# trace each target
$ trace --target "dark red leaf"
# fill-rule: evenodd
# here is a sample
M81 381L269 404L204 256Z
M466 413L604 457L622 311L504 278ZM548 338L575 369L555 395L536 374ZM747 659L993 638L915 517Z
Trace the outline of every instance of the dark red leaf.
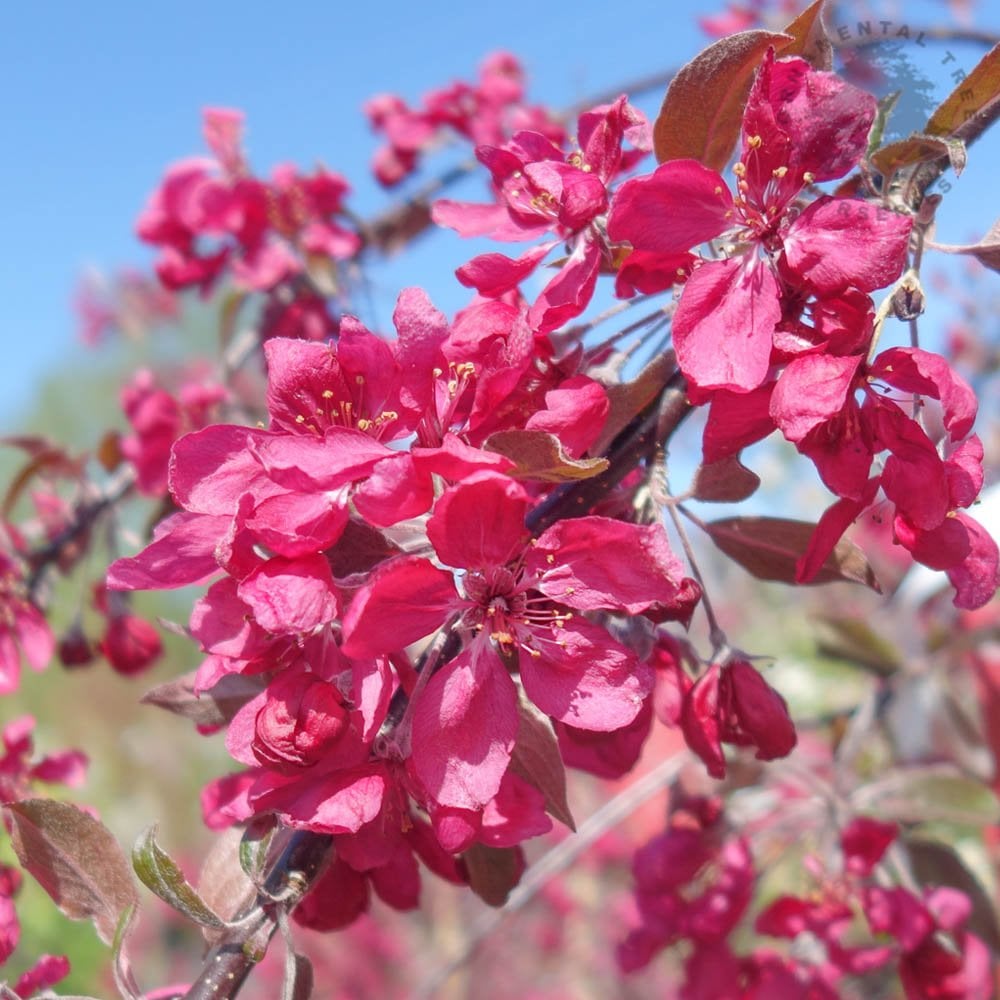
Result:
M698 500L712 502L739 502L751 496L760 486L760 478L740 462L736 455L699 466L691 491Z
M758 579L796 583L796 562L806 550L816 528L815 524L795 520L765 517L734 517L711 522L705 527L714 543L731 558ZM878 592L880 588L864 553L850 541L842 538L809 584L843 581L860 583Z

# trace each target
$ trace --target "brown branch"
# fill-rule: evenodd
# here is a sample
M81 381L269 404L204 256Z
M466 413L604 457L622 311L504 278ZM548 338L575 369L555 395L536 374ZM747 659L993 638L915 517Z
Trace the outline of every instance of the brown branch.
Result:
M268 943L278 928L277 907L285 906L291 909L331 862L333 853L331 836L305 831L288 831L286 845L271 869L257 898L235 920L240 926L210 950L205 960L202 973L183 996L183 1000L226 1000L237 995L253 968L262 957ZM247 946L251 940L262 942L260 952ZM292 891L295 897L286 903L280 901Z
M27 593L30 600L36 601L37 591L49 566L58 561L67 547L77 541L91 529L102 514L126 497L134 488L136 481L136 470L129 464L123 467L94 498L75 507L71 522L46 544L28 555L27 560L31 568L27 581Z
M928 188L938 180L950 167L949 155L945 153L934 160L918 165L914 170L907 185L908 196L907 201L914 209L918 208ZM1000 97L996 97L981 110L962 123L948 138L961 140L968 147L981 138L1000 117Z

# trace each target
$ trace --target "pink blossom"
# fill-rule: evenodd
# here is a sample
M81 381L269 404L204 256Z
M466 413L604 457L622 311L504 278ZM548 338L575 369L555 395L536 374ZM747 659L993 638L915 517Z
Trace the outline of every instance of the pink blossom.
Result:
M333 260L349 259L361 248L359 236L340 222L347 185L340 176L320 167L312 175L302 175L287 164L276 168L269 183L253 177L239 147L241 115L215 108L206 112L206 137L218 159L190 159L174 165L150 199L137 224L139 238L161 249L155 271L169 290L195 286L207 293L228 266L239 285L255 291L270 291L304 271L306 254L318 254Z
M185 432L199 429L212 421L217 407L227 396L225 389L219 385L185 382L176 397L157 385L156 379L149 370L141 370L123 389L121 395L122 408L135 433L122 438L120 445L123 456L136 467L138 489L146 495L161 496L166 493L168 465L172 443Z
M127 613L112 613L109 617L104 635L99 644L99 649L116 672L127 676L131 676L149 669L162 654L162 642L156 629L152 624L137 616Z
M605 731L620 729L637 716L652 677L631 651L571 610L605 609L639 614L672 602L680 581L679 564L670 551L661 528L628 525L595 516L558 523L525 550L528 497L520 485L491 471L472 474L440 497L426 529L442 563L465 570L460 594L450 574L421 558L409 557L386 563L357 593L344 618L345 651L352 655L368 655L401 647L435 630L452 612L461 615L461 628L473 637L465 652L433 676L416 707L413 737L413 762L430 795L443 804L473 809L495 796L510 755L516 730L515 691L504 664L517 662L524 691L546 713L577 728ZM381 622L393 620L393 632L387 636Z
M487 57L481 66L478 84L457 82L427 94L420 109L412 109L396 95L380 95L368 101L364 109L374 130L385 135L387 142L375 155L373 167L376 178L386 187L398 184L416 169L420 157L428 151L443 128L448 128L474 143L500 144L515 130L529 128L545 133L555 141L561 141L565 133L555 117L542 108L523 104L524 72L518 60L508 52L498 52Z
M38 608L27 598L20 569L12 559L0 552L0 609L2 613L0 628L0 695L16 691L19 685L21 666L24 659L36 671L45 668L55 652L55 640L48 624Z
M687 280L673 322L673 341L682 371L697 391L749 392L768 378L777 331L788 289L827 298L854 289L867 293L896 279L902 271L912 221L865 202L821 197L799 214L794 202L807 183L843 176L863 155L875 108L873 98L797 58L775 61L772 51L759 69L744 113L742 156L736 167L738 193L732 195L721 175L690 159L665 162L651 175L626 182L617 192L607 221L610 239L627 242L654 265L657 255L672 266L693 246L721 237L749 249L738 256L702 262Z
M755 747L757 760L770 760L787 756L796 745L796 734L784 700L746 660L733 659L723 663L714 662L685 695L681 717L681 727L688 745L705 763L710 775L717 778L725 778L726 766L721 743Z
M549 233L557 238L527 250L520 258L512 259L496 252L480 255L456 271L460 281L485 296L498 297L516 287L530 275L560 240L566 243L569 256L527 313L531 330L544 335L581 313L590 301L600 269L610 258L601 223L608 206L607 186L618 173L629 168L650 145L645 118L622 98L582 114L578 122L579 150L566 154L561 147L538 132L520 131L502 146L480 145L475 153L492 175L500 211L463 203L439 200L432 211L436 222L469 237L489 233L494 239L510 241L536 238ZM621 151L625 137L637 145L633 155Z

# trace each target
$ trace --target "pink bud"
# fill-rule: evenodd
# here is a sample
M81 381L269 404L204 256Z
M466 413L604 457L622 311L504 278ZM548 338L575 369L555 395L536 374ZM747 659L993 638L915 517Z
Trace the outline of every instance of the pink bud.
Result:
M308 673L295 673L280 677L269 685L266 702L256 718L252 752L263 765L288 773L314 765L340 737L347 726L347 714L335 686Z
M140 617L128 613L111 617L108 622L108 626L99 648L114 670L126 676L131 676L142 672L151 666L162 653L162 643L158 633L154 626Z

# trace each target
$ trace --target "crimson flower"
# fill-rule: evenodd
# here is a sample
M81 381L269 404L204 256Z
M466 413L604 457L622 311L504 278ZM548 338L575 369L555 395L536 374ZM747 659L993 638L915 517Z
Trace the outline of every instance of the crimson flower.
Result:
M373 164L374 175L385 187L397 184L416 169L420 155L430 149L442 129L449 128L476 144L500 144L515 130L528 128L541 132L556 142L564 140L564 128L545 108L524 105L524 72L520 63L511 53L497 52L487 57L482 64L477 85L458 81L424 95L421 109L412 109L398 96L390 94L379 95L366 102L364 110L374 130L384 134L388 143L376 152Z
M681 727L688 745L705 763L710 775L720 779L726 776L726 765L721 743L755 747L757 760L770 760L787 756L796 744L796 733L784 700L746 660L734 659L724 663L714 662L685 695L681 713Z
M190 158L172 166L144 209L136 226L140 238L161 250L155 268L162 283L173 291L193 285L207 292L229 265L238 284L250 290L266 291L304 271L306 255L320 255L337 260L351 258L360 247L360 238L338 222L348 186L341 176L319 167L311 176L303 176L287 164L274 169L270 183L251 176L240 147L242 114L226 109L210 109L205 112L205 136L216 158Z
M44 670L55 651L55 640L49 626L41 612L26 596L20 570L13 560L0 553L0 695L16 691L19 686L22 656L34 670Z
M559 243L565 243L570 255L527 313L531 330L545 335L581 313L590 301L601 266L609 255L602 223L608 206L607 186L616 175L632 166L651 146L645 117L621 96L613 103L594 108L580 116L578 123L578 148L568 154L545 135L532 131L519 131L503 146L480 145L475 154L491 173L498 201L494 207L441 200L434 205L433 220L468 237L487 234L501 241L526 240L549 234L557 238L533 247L516 260L499 253L483 253L456 271L459 281L488 297L497 297L517 287ZM623 153L622 144L627 137L636 149Z
M897 279L904 265L912 220L861 201L821 196L802 211L796 201L808 184L842 177L863 155L876 108L874 97L797 58L776 61L771 50L759 70L744 111L742 154L735 168L738 187L734 196L720 174L687 158L664 163L653 174L626 182L618 191L608 218L608 233L612 240L630 243L644 268L668 272L682 264L690 247L716 239L724 239L728 257L700 262L686 282L673 322L673 341L682 371L696 390L748 392L765 383L787 286L799 293L830 297L855 289L868 293Z
M426 530L440 561L460 572L460 591L451 572L422 557L408 556L383 564L359 590L344 617L344 650L351 656L365 656L399 649L427 635L456 613L469 640L465 650L436 673L415 705L412 738L413 765L431 796L442 805L476 810L495 796L509 761L517 728L517 693L508 671L517 670L526 695L549 716L581 729L611 731L627 725L636 717L652 684L652 673L632 652L578 612L607 611L636 615L670 607L677 597L683 573L661 527L626 524L597 516L561 521L529 545L524 523L531 501L522 486L502 475L486 471L471 475L441 495Z

